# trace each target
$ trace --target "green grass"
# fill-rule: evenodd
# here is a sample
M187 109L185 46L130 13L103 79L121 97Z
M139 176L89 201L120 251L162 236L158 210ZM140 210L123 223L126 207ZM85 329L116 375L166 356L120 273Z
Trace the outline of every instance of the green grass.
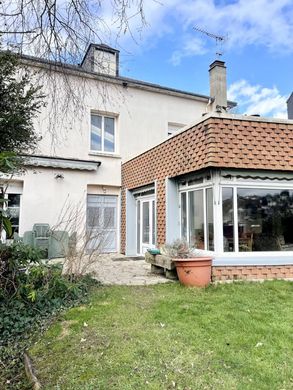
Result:
M263 283L240 283L212 286L206 289L193 289L174 284L144 287L103 287L96 290L91 299L91 304L71 309L50 328L40 342L34 346L30 352L38 370L38 375L45 389L107 390L150 389L230 389L277 390L293 389L293 283L276 281Z

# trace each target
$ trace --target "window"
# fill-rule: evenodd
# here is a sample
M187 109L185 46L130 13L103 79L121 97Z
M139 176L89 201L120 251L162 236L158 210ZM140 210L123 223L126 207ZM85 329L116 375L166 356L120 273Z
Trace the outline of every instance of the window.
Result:
M115 153L115 118L96 114L91 114L91 151L97 151L111 153Z
M20 194L6 193L4 197L5 197L5 201L3 206L4 210L6 216L10 218L10 220L12 227L12 236L13 238L14 233L19 233L19 228L20 208L20 199L21 195ZM11 238L12 237L5 237L7 238ZM2 206L1 204L0 207Z
M178 131L185 126L184 124L170 123L168 123L168 137L169 137Z
M223 188L222 193L223 227L224 251L248 252L271 251L293 251L293 190L249 188L235 188L234 192L236 199L233 198L233 188ZM235 223L237 228L235 230Z
M181 195L181 235L182 239L187 240L187 204L186 197L187 193L186 192L182 192Z
M293 250L293 190L265 189L248 189L238 188L237 193L238 229L239 243L239 251L286 251Z
M213 190L212 188L208 188L207 190L206 188L206 222L207 242L207 250L214 250L214 233L213 212Z
M204 249L205 245L204 244L205 237L204 224L204 218L203 195L203 190L197 190L195 191L190 191L188 200L189 202L189 244L193 247L200 249Z
M102 253L113 252L117 251L117 196L107 195L95 195L89 194L87 197L87 231L88 239L87 248L88 252L99 249Z
M181 237L187 240L189 244L193 247L200 249L214 250L214 235L213 212L213 191L211 187L206 189L201 189L181 192Z
M234 220L233 197L233 188L228 187L230 188L223 188L222 191L222 202L223 224L223 232L224 248L224 252L234 251Z

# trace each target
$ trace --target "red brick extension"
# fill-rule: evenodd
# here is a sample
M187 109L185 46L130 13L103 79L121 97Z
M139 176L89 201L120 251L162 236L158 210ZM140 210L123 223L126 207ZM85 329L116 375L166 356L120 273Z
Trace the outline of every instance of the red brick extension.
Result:
M265 279L293 279L293 265L277 265L275 266L214 266L212 269L212 280L215 281L239 280L246 279L260 280Z
M259 169L287 171L293 171L293 123L270 121L266 121L259 118L223 116L216 115L208 117L193 127L174 136L153 148L127 162L122 165L122 198L121 221L121 251L125 252L125 190L135 188L156 182L157 194L157 243L161 246L165 241L165 178L170 178L207 168L226 168ZM235 272L235 278L246 278L245 274L259 278L285 277L284 270L292 277L293 266L283 267L275 267L246 267L215 267L213 273L215 279L233 278Z

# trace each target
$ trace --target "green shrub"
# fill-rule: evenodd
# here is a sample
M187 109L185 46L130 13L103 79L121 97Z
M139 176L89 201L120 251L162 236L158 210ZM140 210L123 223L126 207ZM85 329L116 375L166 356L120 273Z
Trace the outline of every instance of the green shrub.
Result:
M5 300L12 299L16 295L22 294L24 285L26 284L27 275L26 274L29 266L33 264L39 264L42 257L42 251L39 249L31 247L22 243L15 243L9 246L0 243L0 298Z
M39 250L20 243L10 246L0 245L0 362L5 369L3 372L4 380L14 384L14 388L24 389L22 372L23 366L23 352L30 345L32 337L35 333L39 334L42 329L46 327L51 318L62 309L73 305L84 300L88 293L90 286L96 283L88 276L73 280L62 274L62 266L45 264L40 261L42 254ZM2 383L1 372L0 368L0 389Z

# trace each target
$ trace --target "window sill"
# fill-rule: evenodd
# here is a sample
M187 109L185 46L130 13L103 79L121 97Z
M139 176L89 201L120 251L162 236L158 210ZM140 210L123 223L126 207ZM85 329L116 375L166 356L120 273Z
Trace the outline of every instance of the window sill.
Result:
M96 156L107 157L121 159L121 156L115 153L110 153L98 152L90 151L89 154L91 156Z

